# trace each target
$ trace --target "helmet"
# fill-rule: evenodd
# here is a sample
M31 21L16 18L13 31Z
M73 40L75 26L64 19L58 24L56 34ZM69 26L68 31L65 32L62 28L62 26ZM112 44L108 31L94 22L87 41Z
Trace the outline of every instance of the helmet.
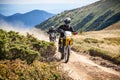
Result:
M54 26L51 26L51 29L54 30L55 29Z
M65 24L70 24L71 20L72 19L68 17L64 19Z

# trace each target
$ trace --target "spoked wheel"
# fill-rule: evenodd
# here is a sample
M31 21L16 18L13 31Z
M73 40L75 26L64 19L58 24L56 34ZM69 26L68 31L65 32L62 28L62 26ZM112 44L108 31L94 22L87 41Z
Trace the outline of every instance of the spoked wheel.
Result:
M52 37L51 39L50 37L50 42L55 42L56 40L56 39Z
M64 50L64 61L66 64L69 60L70 52L70 46L68 44L67 48L65 45Z

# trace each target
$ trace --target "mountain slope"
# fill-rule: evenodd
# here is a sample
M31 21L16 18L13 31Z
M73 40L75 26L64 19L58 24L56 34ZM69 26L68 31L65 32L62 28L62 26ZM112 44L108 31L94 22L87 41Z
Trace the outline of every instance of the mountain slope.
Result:
M49 13L41 10L35 10L28 12L24 14L17 13L13 15L9 16L5 18L1 18L4 19L6 21L14 24L16 22L23 22L25 25L30 26L34 26L39 23L40 23L53 16L54 14Z
M112 25L111 25L103 30L116 30L120 29L120 21L116 23Z
M4 19L6 17L4 15L0 14L0 19Z
M71 24L75 29L76 30L82 30L86 31L95 30L99 30L103 29L112 24L120 20L120 3L119 5L120 1L120 0L103 0L99 1L84 7L71 10L67 11L65 11L51 18L50 18L44 22L36 26L38 28L40 28L44 30L48 29L50 26L55 25L53 26L57 27L61 24L63 23L63 19L66 17L71 17L72 21Z

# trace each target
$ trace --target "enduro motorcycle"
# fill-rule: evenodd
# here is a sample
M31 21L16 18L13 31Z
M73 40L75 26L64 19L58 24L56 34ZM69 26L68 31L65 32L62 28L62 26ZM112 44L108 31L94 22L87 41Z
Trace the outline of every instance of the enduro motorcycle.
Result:
M53 32L49 34L50 43L51 42L55 42L56 40L56 33Z
M78 33L74 32L73 33L69 31L64 31L64 38L62 38L60 39L61 43L60 45L61 49L60 48L61 55L61 59L63 57L65 63L67 63L69 60L71 48L71 46L73 43L72 35L76 35Z

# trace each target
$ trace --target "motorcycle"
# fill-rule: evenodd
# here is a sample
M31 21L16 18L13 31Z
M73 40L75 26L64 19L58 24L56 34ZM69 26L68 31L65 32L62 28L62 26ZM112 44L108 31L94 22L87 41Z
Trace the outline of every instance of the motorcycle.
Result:
M74 32L73 33L69 31L64 31L64 37L62 38L60 38L61 43L60 46L61 50L60 48L61 56L61 60L63 56L63 58L65 63L67 63L69 60L70 55L71 51L70 53L71 50L71 46L73 43L72 35L76 35L78 33Z
M56 33L52 32L54 33L50 33L49 36L50 42L55 42L56 40Z

